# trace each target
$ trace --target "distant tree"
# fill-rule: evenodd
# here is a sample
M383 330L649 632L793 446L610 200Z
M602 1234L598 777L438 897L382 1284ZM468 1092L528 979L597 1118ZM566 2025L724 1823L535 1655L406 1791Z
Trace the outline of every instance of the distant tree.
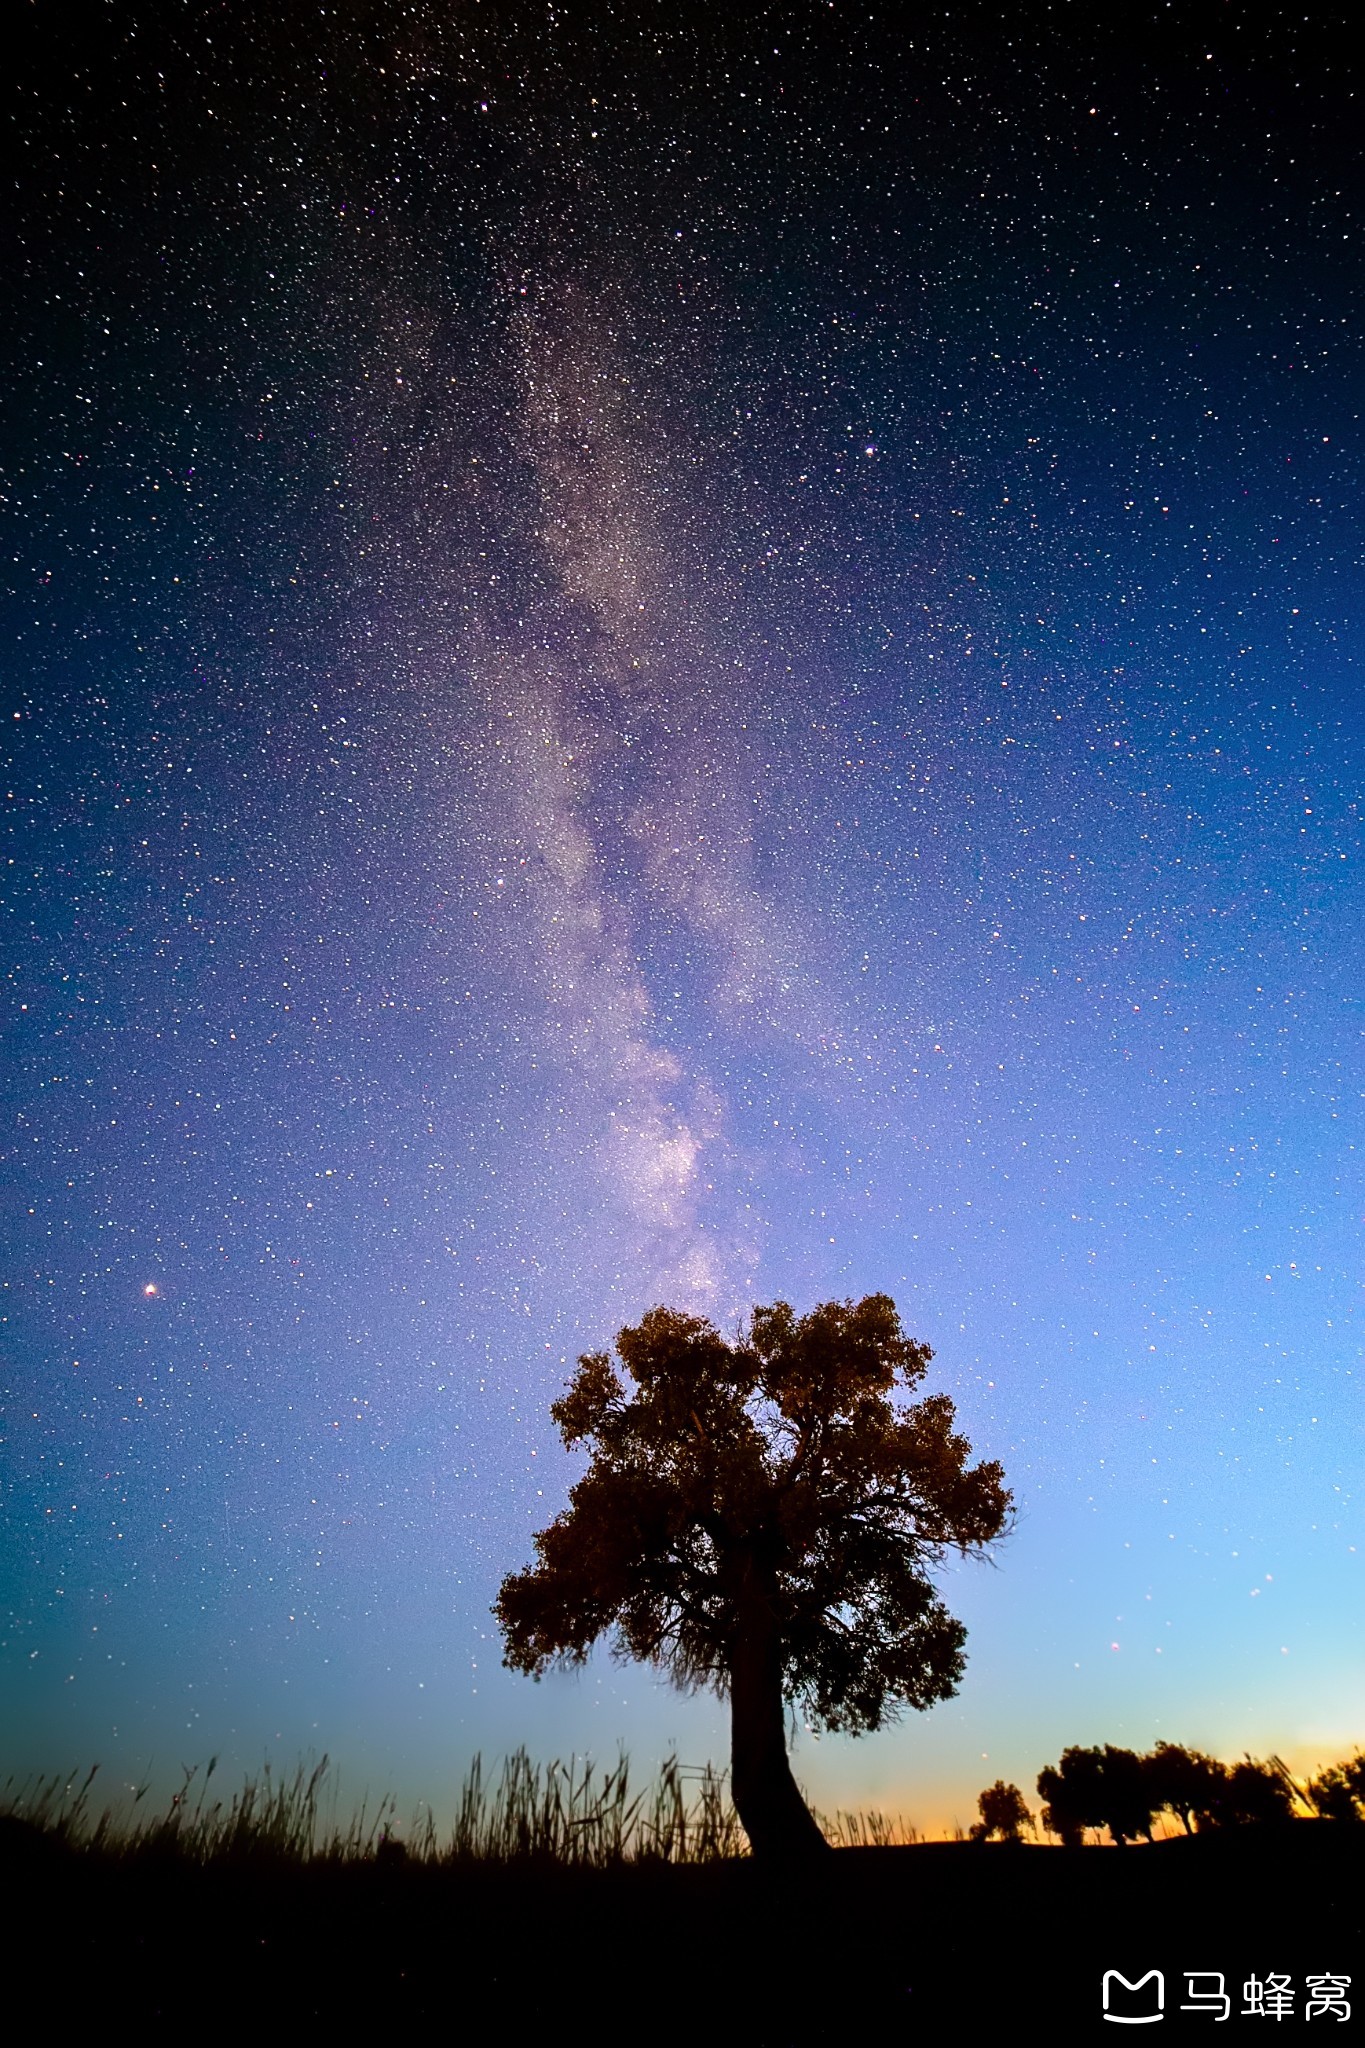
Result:
M1349 1765L1336 1765L1327 1768L1311 1781L1306 1788L1306 1796L1319 1818L1359 1823L1365 1817Z
M965 1628L947 1612L928 1575L949 1551L977 1553L1003 1532L1011 1504L998 1463L971 1464L947 1395L908 1400L932 1358L928 1346L905 1338L892 1300L875 1294L856 1304L828 1302L799 1319L785 1302L755 1309L738 1341L727 1343L706 1320L658 1307L616 1338L622 1376L606 1353L584 1355L569 1389L550 1409L567 1446L591 1443L592 1463L570 1492L570 1507L535 1538L538 1562L504 1580L496 1605L508 1666L537 1676L555 1662L582 1663L599 1637L611 1636L618 1654L654 1663L683 1688L706 1686L730 1701L732 1796L755 1853L765 1857L824 1850L825 1842L794 1781L787 1756L785 1702L799 1702L816 1726L860 1734L952 1695L963 1671Z
M979 1821L969 1831L972 1839L984 1842L997 1835L1003 1842L1019 1843L1023 1830L1031 1824L1032 1816L1019 1788L998 1779L994 1784L980 1793L978 1799Z
M1365 1821L1365 1754L1358 1754L1352 1758L1326 1768L1302 1787L1296 1787L1302 1800L1317 1817L1353 1823Z
M1294 1789L1288 1773L1274 1762L1261 1762L1248 1756L1228 1770L1226 1786L1214 1816L1223 1825L1251 1825L1286 1822L1293 1817Z
M1086 1827L1103 1825L1095 1816L1098 1807L1099 1751L1072 1747L1063 1752L1058 1765L1045 1767L1037 1774L1036 1789L1043 1804L1040 1817L1044 1830L1059 1837L1064 1847L1075 1847L1083 1844Z
M1121 1846L1128 1840L1143 1836L1151 1840L1154 1811L1142 1758L1134 1751L1105 1744L1103 1752L1102 1784L1104 1799L1104 1822L1116 1842Z
M1058 1766L1045 1768L1038 1776L1037 1789L1045 1804L1042 1817L1045 1829L1060 1836L1065 1846L1082 1842L1085 1828L1106 1828L1119 1846L1136 1837L1150 1834L1153 1810L1142 1759L1133 1752L1106 1744L1102 1749L1073 1747L1063 1751Z
M1201 1815L1206 1826L1217 1808L1226 1786L1227 1769L1220 1761L1194 1749L1160 1740L1154 1750L1141 1759L1153 1812L1169 1811L1179 1818L1186 1833L1193 1833Z

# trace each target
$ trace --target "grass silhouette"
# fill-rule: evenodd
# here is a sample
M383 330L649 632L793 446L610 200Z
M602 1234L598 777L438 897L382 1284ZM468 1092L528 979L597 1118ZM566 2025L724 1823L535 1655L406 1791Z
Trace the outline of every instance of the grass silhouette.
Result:
M209 1797L218 1762L183 1770L184 1781L162 1812L140 1812L147 1788L135 1792L126 1810L91 1802L98 1766L84 1775L7 1781L0 1789L0 1823L39 1833L54 1847L117 1860L172 1856L194 1865L267 1860L285 1864L361 1862L373 1858L435 1866L491 1865L536 1862L599 1870L632 1863L704 1864L748 1855L748 1842L729 1797L725 1776L709 1763L697 1769L667 1757L649 1788L632 1793L628 1756L600 1771L591 1760L537 1764L524 1747L507 1756L491 1782L477 1753L460 1789L453 1826L443 1835L429 1811L400 1831L393 1797L362 1805L344 1824L336 1819L336 1790L327 1756L277 1777L268 1763L231 1798ZM887 1847L919 1841L914 1826L880 1812L841 1811L819 1822L836 1847Z
M0 1790L0 1823L42 1838L55 1849L117 1861L162 1858L203 1866L265 1861L285 1865L361 1863L373 1859L438 1866L550 1863L572 1868L605 1869L631 1863L707 1863L747 1854L747 1843L720 1774L709 1764L696 1771L669 1757L648 1789L632 1793L628 1757L600 1771L590 1760L536 1764L523 1747L505 1758L496 1779L486 1780L481 1756L475 1756L460 1790L453 1827L443 1836L429 1812L400 1832L394 1800L388 1796L339 1822L328 1757L277 1777L269 1764L230 1799L210 1796L217 1763L184 1770L184 1782L163 1811L141 1812L145 1789L134 1793L129 1809L97 1808L92 1798L98 1766L85 1775L7 1782ZM896 1838L884 1817L841 1815L841 1838L872 1841Z

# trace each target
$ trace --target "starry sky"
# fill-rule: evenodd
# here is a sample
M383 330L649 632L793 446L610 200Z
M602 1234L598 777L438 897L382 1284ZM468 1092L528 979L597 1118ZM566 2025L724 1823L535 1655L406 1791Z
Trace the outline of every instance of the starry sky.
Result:
M1003 1460L1018 1514L991 1562L949 1570L945 1594L970 1631L958 1698L860 1742L797 1733L794 1767L821 1808L879 1805L949 1828L997 1775L1024 1785L1069 1742L1176 1740L1320 1763L1365 1740L1361 1575L1361 349L1360 116L1342 12L1203 6L953 6L343 5L134 4L40 9L6 60L2 564L5 847L0 1702L8 1771L102 1765L109 1785L329 1752L347 1786L445 1810L473 1752L725 1761L724 1710L606 1659L537 1685L503 1671L489 1604L577 1473L546 1413L577 1357L660 1300L734 1327L752 1302L892 1294L978 1453Z

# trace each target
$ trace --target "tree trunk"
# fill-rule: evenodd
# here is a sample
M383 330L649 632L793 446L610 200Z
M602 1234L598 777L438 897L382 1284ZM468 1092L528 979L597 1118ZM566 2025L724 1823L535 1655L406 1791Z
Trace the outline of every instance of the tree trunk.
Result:
M755 1857L767 1861L788 1861L825 1854L829 1846L803 1799L790 1768L787 1751L779 1637L770 1589L761 1583L756 1568L749 1565L739 1601L730 1672L731 1730L731 1787L735 1808L748 1836Z

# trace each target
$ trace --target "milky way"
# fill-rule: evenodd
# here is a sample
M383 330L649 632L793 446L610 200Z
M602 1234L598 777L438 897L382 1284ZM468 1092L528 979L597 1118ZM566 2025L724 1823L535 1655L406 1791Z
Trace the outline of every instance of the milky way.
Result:
M501 1673L487 1604L573 1476L546 1415L574 1355L661 1299L733 1324L754 1301L893 1293L979 1450L1003 1459L1020 1515L997 1572L952 1577L972 1656L961 1698L877 1741L797 1747L825 1802L894 1797L933 1826L969 1815L983 1764L1024 1784L1069 1741L1176 1739L1318 1759L1359 1739L1360 469L1360 165L1350 80L1328 24L1193 8L1110 26L966 7L904 26L895 10L470 12L380 4L308 20L131 6L71 51L41 22L15 66L4 458L9 845L5 1383L8 1601L0 1684L19 1768L330 1750L352 1775L440 1803L473 1748L723 1753L717 1712L606 1665L534 1688Z

